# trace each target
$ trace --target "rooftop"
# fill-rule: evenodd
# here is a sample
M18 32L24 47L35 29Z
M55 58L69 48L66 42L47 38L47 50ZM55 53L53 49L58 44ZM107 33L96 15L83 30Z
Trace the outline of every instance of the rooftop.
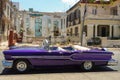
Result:
M82 3L85 4L85 3L92 4L110 4L110 1L102 1L98 0L100 1L95 1L85 0L81 0L79 1L73 6L68 10L65 12L68 12L74 8L76 6L81 3L82 5ZM113 0L113 2L116 1L118 0Z

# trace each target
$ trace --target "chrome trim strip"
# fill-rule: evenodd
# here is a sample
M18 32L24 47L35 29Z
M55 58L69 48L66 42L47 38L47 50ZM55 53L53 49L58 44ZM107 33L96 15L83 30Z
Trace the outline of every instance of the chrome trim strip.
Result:
M33 58L42 59L46 59L55 60L53 59L59 60L61 59L64 60L68 59L66 60L77 61L109 61L107 60L78 60L72 59L72 56L76 54L74 54L70 56L12 56L12 58L19 58L17 59L24 58L30 59Z
M70 56L12 56L12 58L28 58L28 59L32 58L45 59L70 59Z
M109 54L99 53L95 54L97 53L90 53L92 52L84 53L86 52L82 53L81 55L85 54L96 55L111 55L113 54Z
M107 62L109 60L79 60L71 59L69 60L76 61L106 61Z

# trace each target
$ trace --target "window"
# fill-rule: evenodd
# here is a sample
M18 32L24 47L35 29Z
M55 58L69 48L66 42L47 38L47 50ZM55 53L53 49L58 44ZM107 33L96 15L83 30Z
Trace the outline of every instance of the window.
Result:
M69 16L69 23L71 20L71 14L69 14L68 18Z
M64 18L64 24L65 26L65 22L66 22Z
M78 27L75 27L75 36L78 36Z
M71 13L71 23L74 19L74 13Z
M70 34L69 30L67 30L67 36L71 35Z
M80 18L80 10L77 10L77 18Z
M12 6L16 8L16 5L14 5Z
M81 14L80 10L77 10L77 19L79 19L79 25L81 22Z
M97 14L97 9L92 9L92 14L95 15Z
M26 18L26 23L29 23L30 19L29 21L29 18Z
M112 29L111 33L112 31L112 36L111 36L113 39L114 35L114 26L112 26Z
M65 28L65 27L66 23L65 25L66 19L64 19L63 24L63 28Z
M70 35L72 36L73 29L71 27Z
M118 10L117 5L116 7L112 7L110 13L112 15L118 15Z
M75 10L74 15L74 19L77 19L77 10Z
M59 36L59 22L58 21L54 21L54 36Z
M70 26L68 25L68 21L69 19L67 15L66 26L66 27Z
M63 29L63 19L61 19L61 29Z
M84 26L84 31L86 34L87 37L87 25Z
M68 17L70 23L71 19L71 13Z
M93 27L93 37L95 37L95 24Z
M10 9L8 5L7 7L7 15L9 15L9 9Z

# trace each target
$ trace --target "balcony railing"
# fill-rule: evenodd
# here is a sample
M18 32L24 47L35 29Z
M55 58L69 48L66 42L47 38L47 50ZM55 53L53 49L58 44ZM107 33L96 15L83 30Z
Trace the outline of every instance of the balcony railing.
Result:
M94 15L90 14L86 16L86 19L92 19L105 20L120 20L120 16L116 15Z

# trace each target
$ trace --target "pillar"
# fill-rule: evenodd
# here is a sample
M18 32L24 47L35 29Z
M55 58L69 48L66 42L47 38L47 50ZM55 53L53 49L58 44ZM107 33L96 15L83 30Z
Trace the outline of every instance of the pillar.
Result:
M99 25L95 25L95 37L97 37L97 31L98 33L97 29L97 26Z
M112 25L110 25L109 34L110 39L112 36Z

